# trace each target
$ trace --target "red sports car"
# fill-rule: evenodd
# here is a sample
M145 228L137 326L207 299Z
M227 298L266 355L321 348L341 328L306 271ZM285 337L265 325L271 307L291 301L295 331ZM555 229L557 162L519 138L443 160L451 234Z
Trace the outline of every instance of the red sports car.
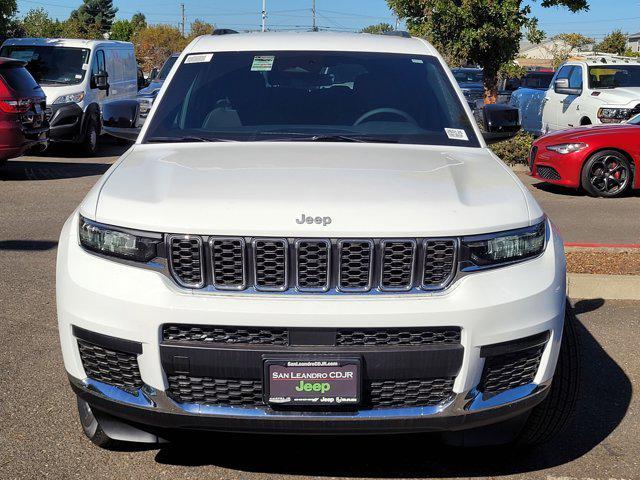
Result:
M573 188L582 188L592 196L603 197L615 197L621 195L630 188L640 188L640 114L624 124L583 127L561 131L542 136L533 143L529 158L529 164L532 176L545 182Z

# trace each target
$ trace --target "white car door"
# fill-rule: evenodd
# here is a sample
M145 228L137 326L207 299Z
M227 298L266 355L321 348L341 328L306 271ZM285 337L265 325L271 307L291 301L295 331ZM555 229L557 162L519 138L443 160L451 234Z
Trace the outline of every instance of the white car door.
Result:
M545 96L542 107L542 127L544 132L556 131L561 128L560 125L560 117L563 113L564 101L567 95L556 93L555 88L555 82L560 79L568 79L574 66L570 65L564 65L558 72L554 78L550 87Z
M565 95L561 107L561 112L558 118L558 128L563 129L572 128L580 125L580 121L582 116L581 107L581 102L583 99L583 68L578 65L572 67L569 76L569 89L576 89L576 94L569 95Z

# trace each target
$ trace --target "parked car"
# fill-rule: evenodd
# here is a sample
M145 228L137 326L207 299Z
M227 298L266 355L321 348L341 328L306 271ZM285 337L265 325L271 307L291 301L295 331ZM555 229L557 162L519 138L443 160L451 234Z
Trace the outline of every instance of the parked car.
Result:
M545 90L522 89L512 94L511 105L520 109L523 129L537 135L580 126L619 123L624 122L640 112L640 60L622 57L606 56L598 56L569 61L561 66L556 73L549 89Z
M465 97L472 106L482 105L484 101L484 83L483 70L479 68L452 68L453 75L462 90Z
M179 56L179 53L174 53L165 61L160 71L151 78L147 87L140 90L137 95L140 110L139 113L139 124L142 124L146 118L161 87Z
M51 128L50 133L51 140L57 142L69 142L78 145L85 154L90 155L95 153L99 135L102 131L100 107L108 100L118 99L135 98L137 91L137 67L132 43L126 42L95 40L22 38L6 40L0 50L0 56L9 57L27 62L26 68L40 84L48 99L47 111Z
M632 188L640 188L640 166L640 114L626 123L606 126L590 126L567 130L543 136L534 142L529 159L532 176L546 182L572 188L581 188L594 197L619 197Z
M22 155L27 149L42 150L46 148L48 137L48 124L45 113L46 101L45 94L33 78L25 68L25 63L14 59L0 57L0 165L9 159Z
M138 102L124 99L104 105L104 129L127 138L139 134L136 143L103 176L64 225L59 242L56 285L59 328L65 367L76 395L84 433L102 447L116 440L151 442L174 439L175 430L327 434L444 431L446 441L465 445L516 442L530 444L543 441L561 430L574 406L578 372L576 337L570 314L565 318L565 262L561 237L526 188L487 146L487 141L511 138L518 130L516 110L503 105L485 105L478 125L440 55L423 39L360 34L275 32L199 37L184 50L142 129L136 129Z
M513 93L519 89L531 89L539 91L543 91L548 89L550 85L555 72L553 69L538 69L540 70L529 71L521 78L509 78L502 81L498 99L498 103L502 103L509 104Z

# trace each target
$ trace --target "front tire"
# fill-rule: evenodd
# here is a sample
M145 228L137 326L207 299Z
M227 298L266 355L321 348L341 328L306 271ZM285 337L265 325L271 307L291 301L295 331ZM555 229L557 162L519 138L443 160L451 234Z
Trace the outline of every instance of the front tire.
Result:
M541 444L562 432L569 423L574 413L579 392L581 372L580 342L576 328L576 319L571 307L567 306L562 342L559 354L558 362L549 393L545 399L532 410L516 441L517 444L529 446Z
M95 118L91 117L88 121L84 137L80 145L80 149L81 153L87 156L94 156L97 150L98 132L98 126Z
M78 397L77 402L78 412L80 421L84 434L96 445L101 448L110 449L117 446L120 442L115 441L108 436L101 427L90 406L87 402Z
M632 174L630 165L628 160L624 154L615 150L604 150L593 155L586 161L582 170L581 179L581 184L584 190L590 195L594 197L614 198L622 195L630 187Z

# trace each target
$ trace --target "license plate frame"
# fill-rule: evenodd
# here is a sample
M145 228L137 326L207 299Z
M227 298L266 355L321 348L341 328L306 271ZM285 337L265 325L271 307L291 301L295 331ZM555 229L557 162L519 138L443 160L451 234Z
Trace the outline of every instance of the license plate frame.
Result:
M362 401L362 358L355 356L341 356L290 355L286 356L263 356L263 389L264 403L273 408L295 408L302 407L307 409L324 408L346 408L358 406ZM326 374L326 376L311 377L307 374ZM349 379L349 371L354 375ZM294 374L287 378L286 373ZM273 373L281 374L276 378ZM308 390L307 384L313 385ZM314 385L324 385L319 388ZM299 391L300 386L305 389ZM330 389L325 390L328 384ZM332 371L335 375L331 376Z

